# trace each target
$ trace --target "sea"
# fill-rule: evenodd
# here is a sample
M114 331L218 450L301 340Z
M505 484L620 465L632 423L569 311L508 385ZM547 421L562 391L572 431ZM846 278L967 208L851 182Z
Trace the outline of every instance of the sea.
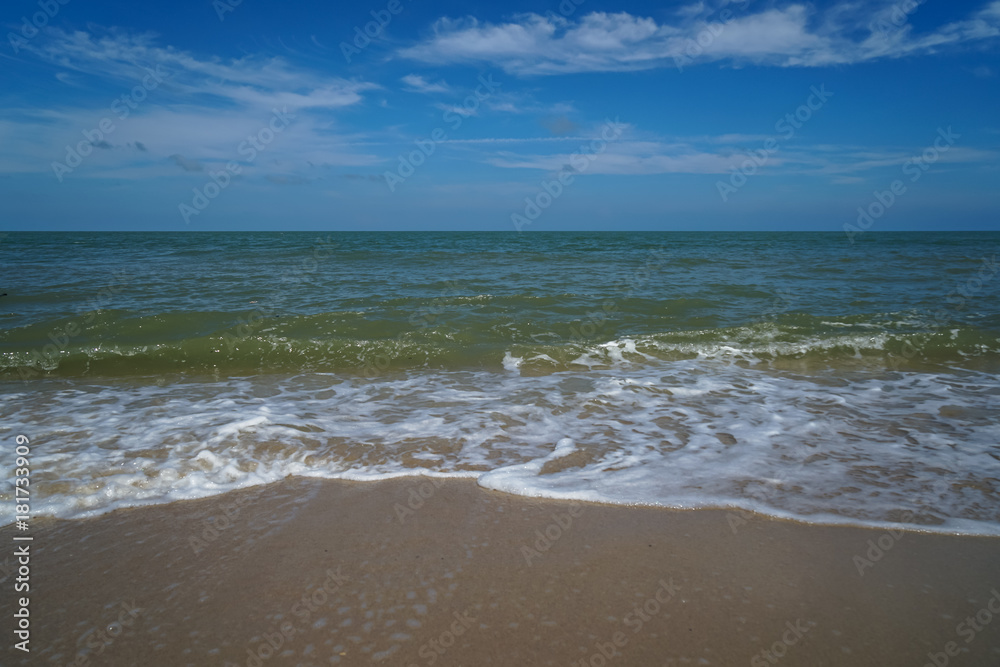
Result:
M0 239L0 385L0 464L13 481L19 435L28 441L32 515L74 519L127 507L176 502L274 482L291 475L370 482L403 475L473 478L482 487L509 494L678 509L722 508L743 517L747 511L808 523L898 527L953 534L1000 535L1000 232L883 232L879 233L567 232L8 233ZM0 485L0 526L15 521L14 485Z

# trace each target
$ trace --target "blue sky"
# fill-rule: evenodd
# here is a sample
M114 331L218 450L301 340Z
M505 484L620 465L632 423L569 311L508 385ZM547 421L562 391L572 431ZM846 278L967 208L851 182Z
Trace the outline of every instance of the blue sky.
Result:
M662 3L583 0L487 3L398 0L346 3L205 0L156 5L76 0L17 0L4 3L0 18L6 37L0 47L0 228L8 230L310 230L467 229L471 230L650 229L840 230L868 211L867 229L1000 229L1000 2L783 2L762 0Z

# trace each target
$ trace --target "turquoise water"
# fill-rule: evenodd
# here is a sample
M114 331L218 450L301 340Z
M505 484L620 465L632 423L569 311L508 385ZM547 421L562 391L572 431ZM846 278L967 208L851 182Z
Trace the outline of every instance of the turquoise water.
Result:
M38 506L58 516L77 516L118 507L206 495L296 474L367 479L407 473L474 476L482 485L516 493L683 507L733 506L812 521L917 524L927 529L985 533L1000 531L1000 453L996 407L1000 393L999 233L869 233L851 243L840 233L132 233L10 234L1 240L0 363L4 438L23 432L42 445L36 467Z

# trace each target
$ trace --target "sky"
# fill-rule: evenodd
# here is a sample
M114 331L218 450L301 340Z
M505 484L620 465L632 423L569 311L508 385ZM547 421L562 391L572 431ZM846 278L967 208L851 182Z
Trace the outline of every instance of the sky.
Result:
M507 3L358 0L352 3L207 0L146 4L91 0L7 0L0 12L0 230L507 230L520 232L570 230L999 230L1000 221L1000 0L946 2L942 0L791 2L756 0L652 3L622 0L516 0Z

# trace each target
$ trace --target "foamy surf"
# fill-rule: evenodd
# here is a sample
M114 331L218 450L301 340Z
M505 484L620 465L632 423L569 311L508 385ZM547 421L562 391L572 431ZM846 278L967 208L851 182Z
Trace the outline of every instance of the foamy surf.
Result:
M586 371L523 376L514 362L507 371L405 372L368 379L319 373L212 380L179 378L94 384L59 381L38 382L31 391L7 387L2 437L25 433L33 440L33 512L66 518L91 516L118 508L208 496L276 481L290 475L366 481L408 475L475 477L484 487L521 495L679 508L733 507L806 522L908 527L924 531L1000 535L996 404L1000 383L994 375L965 370L930 373L890 372L878 377L840 372L792 373L715 358L633 364L623 343L621 356ZM11 494L6 490L0 508L0 525L13 521ZM13 451L3 451L2 465L13 466Z

